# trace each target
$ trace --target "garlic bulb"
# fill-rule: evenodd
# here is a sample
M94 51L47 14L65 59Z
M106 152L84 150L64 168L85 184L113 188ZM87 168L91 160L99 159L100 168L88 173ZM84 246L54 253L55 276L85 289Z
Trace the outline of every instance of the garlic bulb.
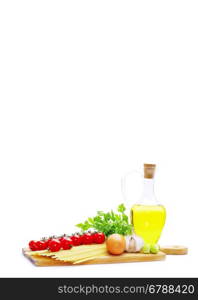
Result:
M144 243L143 239L135 234L128 236L125 237L126 242L125 251L128 252L139 252L143 246L144 244Z

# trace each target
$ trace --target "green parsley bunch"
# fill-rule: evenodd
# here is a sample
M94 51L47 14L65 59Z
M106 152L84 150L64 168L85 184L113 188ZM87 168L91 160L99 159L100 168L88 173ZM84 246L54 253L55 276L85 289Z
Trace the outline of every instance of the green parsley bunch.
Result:
M98 211L96 216L92 218L88 218L84 223L80 223L76 225L79 228L83 231L85 231L91 228L92 228L100 232L102 232L107 236L116 233L124 235L128 235L132 233L132 226L129 222L128 217L125 213L126 208L125 208L124 204L120 204L117 209L117 213L116 213L111 210L110 212L106 213L102 211Z

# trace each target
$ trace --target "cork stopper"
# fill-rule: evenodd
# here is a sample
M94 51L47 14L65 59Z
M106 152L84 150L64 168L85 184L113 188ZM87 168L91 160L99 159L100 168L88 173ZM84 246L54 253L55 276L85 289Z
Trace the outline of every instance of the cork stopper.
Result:
M155 164L144 164L144 178L150 179L154 178L154 177L156 166Z

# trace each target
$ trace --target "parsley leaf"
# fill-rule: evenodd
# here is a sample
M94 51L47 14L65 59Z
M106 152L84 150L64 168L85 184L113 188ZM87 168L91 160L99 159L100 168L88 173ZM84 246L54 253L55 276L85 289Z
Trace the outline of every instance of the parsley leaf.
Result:
M97 230L98 231L102 232L107 236L114 233L125 235L131 234L132 230L132 226L133 225L129 224L128 216L124 213L126 209L124 205L125 204L120 204L117 209L118 213L116 213L111 210L111 211L106 213L102 211L98 211L96 216L92 218L88 218L84 223L80 223L76 225L79 228L84 231L89 230L87 229L93 228Z

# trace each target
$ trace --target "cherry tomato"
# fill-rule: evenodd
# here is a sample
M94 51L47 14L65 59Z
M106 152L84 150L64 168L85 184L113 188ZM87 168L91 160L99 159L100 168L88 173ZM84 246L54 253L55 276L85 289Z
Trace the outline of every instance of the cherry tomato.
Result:
M58 240L61 242L63 242L61 241L67 237L60 237Z
M38 251L39 249L38 248L37 241L32 240L32 241L29 242L29 248L33 251Z
M69 239L69 236L65 235L64 235L60 237L59 236L59 240L60 242L65 239Z
M88 245L93 243L93 235L89 234L91 233L87 233L83 235L82 238L82 242L84 245Z
M82 236L77 234L74 235L70 237L70 238L72 242L73 246L78 246L82 244L83 242Z
M52 252L56 252L60 250L61 248L61 242L57 239L52 239L51 241L50 239L48 246L50 251Z
M36 244L38 248L38 250L46 250L48 247L48 241L40 240L42 241L37 241Z
M93 239L94 243L99 244L100 244L104 243L105 239L105 237L104 233L98 232L100 233L97 233L93 234Z
M45 241L47 245L47 249L49 246L49 242L53 239L51 238L50 238L46 240Z
M64 250L69 250L72 246L72 240L68 238L64 237L62 238L61 239L61 248Z

